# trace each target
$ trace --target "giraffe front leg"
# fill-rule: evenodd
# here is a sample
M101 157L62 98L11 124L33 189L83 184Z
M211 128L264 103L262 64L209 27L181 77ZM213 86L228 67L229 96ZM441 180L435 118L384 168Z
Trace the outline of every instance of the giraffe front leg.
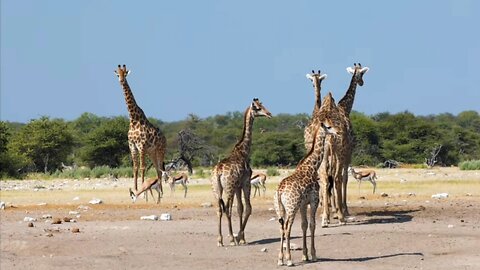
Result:
M131 154L131 156L133 164L133 175L134 187L135 191L138 191L138 186L137 182L138 176L138 167L139 169L138 160L138 151L134 144L129 142L129 146Z
M144 184L145 178L145 168L146 170L145 161L145 152L142 150L141 149L139 154L140 156L140 165L142 181L142 185ZM145 198L148 203L148 193L146 192L145 191L144 196Z
M323 228L328 227L329 221L328 210L329 212L329 205L328 186L328 178L327 180L325 176L324 178L321 179L321 183L322 201L322 216L321 227Z

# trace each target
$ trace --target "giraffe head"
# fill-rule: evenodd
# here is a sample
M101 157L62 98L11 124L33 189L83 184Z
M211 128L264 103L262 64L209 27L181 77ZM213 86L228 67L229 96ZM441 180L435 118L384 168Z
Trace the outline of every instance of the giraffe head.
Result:
M123 66L119 65L118 66L117 70L114 71L120 82L125 81L125 80L127 76L130 72L131 71L126 69L126 65L124 64Z
M367 67L362 67L360 63L354 63L354 67L347 67L346 70L351 74L352 74L358 85L363 86L364 82L363 81L363 75L370 69Z
M331 92L329 92L324 99L321 106L319 114L319 118L320 126L325 134L329 134L336 135L341 132L341 120L339 111Z
M327 74L321 74L321 72L322 71L318 70L318 73L315 73L314 69L313 71L312 69L312 73L307 73L306 76L308 79L312 81L314 88L318 87L320 86L322 81L327 78Z
M260 102L258 98L254 98L250 107L250 110L252 114L252 116L256 117L257 116L264 116L271 119L272 115L264 105Z

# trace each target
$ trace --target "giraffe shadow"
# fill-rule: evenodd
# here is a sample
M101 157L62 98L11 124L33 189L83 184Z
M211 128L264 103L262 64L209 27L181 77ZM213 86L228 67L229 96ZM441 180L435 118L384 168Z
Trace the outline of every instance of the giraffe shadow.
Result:
M267 244L276 243L280 242L281 239L279 237L277 238L272 238L262 239L255 241L250 242L249 244L252 245L260 245ZM351 235L351 233L345 232L344 233L332 234L316 234L316 236L336 235ZM303 237L301 236L292 236L291 235L290 240L299 239ZM309 236L311 235L307 234L307 238L311 237Z
M356 221L352 223L347 223L350 225L380 224L401 223L410 222L414 217L410 214L421 210L419 209L414 209L410 210L404 210L398 211L400 210L394 211L396 210L389 211L387 210L383 211L361 212L357 213L357 215L363 215L367 216L367 219L363 220Z
M403 256L417 256L424 257L424 254L420 252L409 252L407 253L400 253L390 254L378 256L356 257L357 258L320 258L315 262L302 262L295 264L298 265L311 264L315 263L330 262L363 262L389 258Z
M281 239L278 237L276 238L272 238L262 239L250 242L249 241L249 245L259 245L275 243L279 243ZM291 240L301 238L301 236L291 236L290 238Z

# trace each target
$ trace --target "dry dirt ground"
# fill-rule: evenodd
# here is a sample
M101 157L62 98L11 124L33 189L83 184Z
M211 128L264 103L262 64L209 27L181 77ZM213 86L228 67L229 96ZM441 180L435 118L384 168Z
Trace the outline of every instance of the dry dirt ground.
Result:
M216 247L217 219L214 207L203 207L203 203L214 202L207 179L193 179L186 199L182 196L182 187L178 188L174 197L165 185L165 194L160 206L142 199L135 204L131 203L127 190L132 184L131 179L57 180L1 181L0 201L6 202L6 209L0 211L0 269L229 269L279 269L276 263L279 246L279 226L272 209L272 196L277 183L289 172L282 172L282 176L270 178L266 196L252 198L253 212L246 229L247 245ZM454 167L431 170L409 169L378 170L377 194L372 195L370 183L362 183L361 189L352 178L349 185L349 202L351 215L346 226L337 226L334 219L330 228L316 228L317 262L301 262L302 250L291 251L296 268L311 269L480 269L480 171L463 172ZM140 216L171 213L171 221L156 221L140 220ZM293 226L293 244L301 248L301 231L298 217ZM45 215L51 215L53 219L68 217L76 219L76 223L51 224L52 219L41 219ZM430 195L447 191L449 198L435 199ZM96 205L88 204L92 198L100 198L104 203ZM234 208L234 231L238 231L238 219ZM24 217L37 218L29 228ZM224 236L226 236L226 227L224 222ZM74 234L74 228L80 229Z

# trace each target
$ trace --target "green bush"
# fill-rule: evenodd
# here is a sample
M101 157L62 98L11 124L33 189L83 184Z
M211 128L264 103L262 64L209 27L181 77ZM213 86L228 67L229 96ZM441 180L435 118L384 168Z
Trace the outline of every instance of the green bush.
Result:
M207 169L201 168L199 168L194 170L194 178L203 179L207 179L211 177L211 171Z
M464 161L459 164L460 171L461 170L480 170L480 160L471 160L469 161Z
M99 178L106 177L110 175L112 171L110 167L106 166L96 166L98 167L94 167L91 171L90 177L93 178Z
M276 167L271 167L267 168L267 175L270 176L276 176L280 175L280 173Z

